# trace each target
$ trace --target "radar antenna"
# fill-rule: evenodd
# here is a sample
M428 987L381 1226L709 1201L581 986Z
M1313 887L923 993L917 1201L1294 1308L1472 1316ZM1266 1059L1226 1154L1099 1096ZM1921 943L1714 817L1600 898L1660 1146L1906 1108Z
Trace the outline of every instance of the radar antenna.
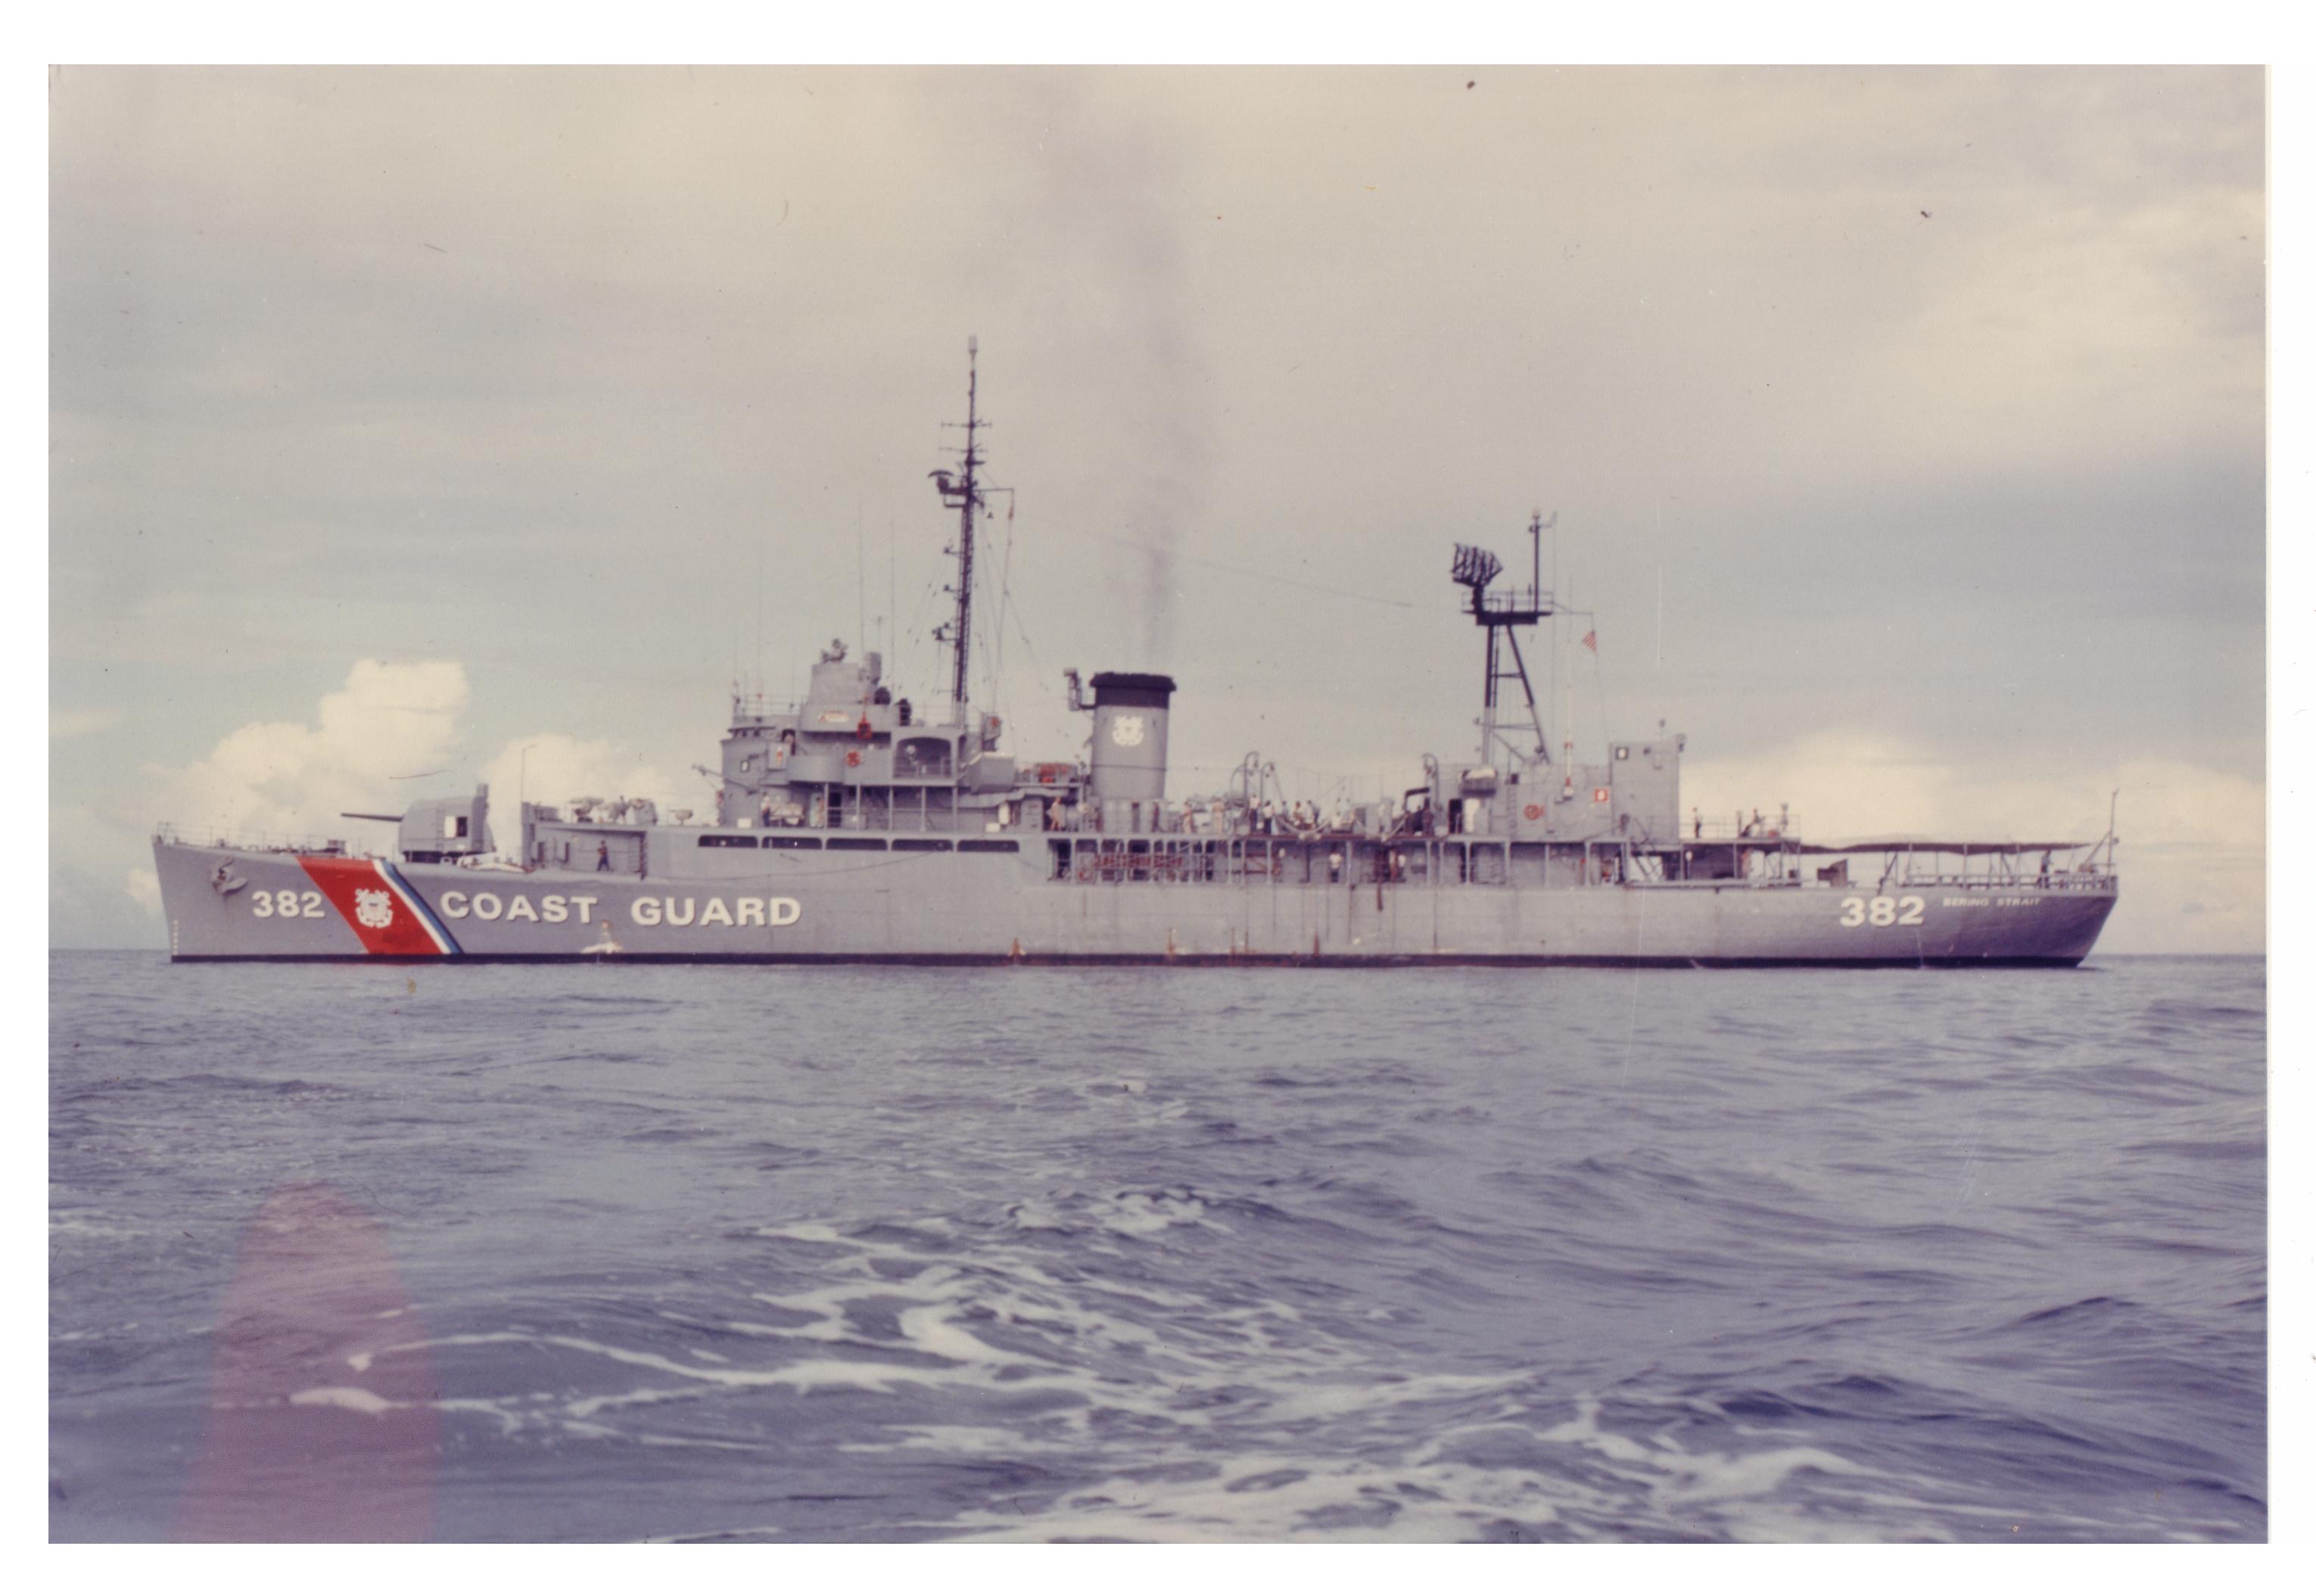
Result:
M1516 679L1521 685L1537 740L1535 756L1539 762L1549 762L1547 737L1514 628L1534 626L1556 612L1553 595L1541 587L1540 547L1545 523L1540 511L1531 517L1532 578L1528 590L1507 589L1491 595L1488 589L1503 570L1502 561L1491 550L1459 543L1456 544L1450 579L1468 591L1467 611L1486 632L1480 760L1492 762L1497 739L1500 683ZM1509 646L1510 664L1506 666L1504 650Z
M979 419L977 412L977 338L968 338L968 415L966 423L943 424L961 427L966 435L958 471L938 469L930 473L944 505L959 512L957 544L949 550L958 559L958 580L948 591L956 596L954 618L934 629L935 639L949 645L952 655L952 701L957 722L963 724L967 705L975 550L975 518L984 508L987 495L1011 490L988 486L980 481L979 473L984 461L978 445L978 432L991 424Z

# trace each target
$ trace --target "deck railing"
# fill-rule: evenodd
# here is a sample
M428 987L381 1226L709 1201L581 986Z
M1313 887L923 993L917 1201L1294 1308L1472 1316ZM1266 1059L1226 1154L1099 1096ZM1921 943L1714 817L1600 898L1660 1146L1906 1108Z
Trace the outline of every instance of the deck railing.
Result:
M344 855L352 852L344 840L219 826L209 827L182 825L165 821L155 824L153 840L188 847L226 849L252 852L295 853L318 855Z
M1731 841L1775 842L1796 834L1800 829L1798 818L1787 814L1765 817L1759 821L1692 816L1678 828L1680 841L1727 842Z
M2046 874L2031 870L2010 874L1900 873L1893 875L1888 883L1891 887L1969 888L1980 890L2103 891L2110 889L2117 877L2103 866L2088 870L2054 869ZM1866 884L1862 876L1852 880L1853 888Z

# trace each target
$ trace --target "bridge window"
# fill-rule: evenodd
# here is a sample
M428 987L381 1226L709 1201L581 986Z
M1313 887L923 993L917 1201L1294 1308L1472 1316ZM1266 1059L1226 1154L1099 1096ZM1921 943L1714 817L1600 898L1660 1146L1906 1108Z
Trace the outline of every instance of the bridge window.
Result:
M952 774L952 750L947 739L936 737L913 737L900 740L896 747L893 767L895 779L945 779Z
M754 848L758 846L758 838L753 835L707 833L698 837L697 846L704 848Z

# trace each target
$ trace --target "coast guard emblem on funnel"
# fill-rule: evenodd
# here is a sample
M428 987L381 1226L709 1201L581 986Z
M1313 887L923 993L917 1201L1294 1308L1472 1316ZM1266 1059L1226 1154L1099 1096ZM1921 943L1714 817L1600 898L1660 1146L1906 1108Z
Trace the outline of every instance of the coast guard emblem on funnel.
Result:
M361 925L375 929L383 929L392 924L394 914L391 895L386 891L363 889L354 892L356 917Z
M1124 715L1117 718L1112 724L1111 732L1113 740L1118 746L1130 747L1140 745L1145 739L1145 725L1144 718L1136 715Z

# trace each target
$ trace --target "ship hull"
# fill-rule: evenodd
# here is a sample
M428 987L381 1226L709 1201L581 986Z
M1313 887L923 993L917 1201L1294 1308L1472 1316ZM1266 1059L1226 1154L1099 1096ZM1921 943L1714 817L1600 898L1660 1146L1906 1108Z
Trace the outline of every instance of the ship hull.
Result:
M643 877L552 869L520 872L160 843L155 849L173 957L180 961L625 962L812 964L1302 966L1887 967L2074 966L2089 954L2116 903L2112 878L2035 884L1895 884L1881 891L1796 883L1638 884L1571 887L1278 880L1082 882L1048 878L1036 853L823 855L779 859L746 872Z

